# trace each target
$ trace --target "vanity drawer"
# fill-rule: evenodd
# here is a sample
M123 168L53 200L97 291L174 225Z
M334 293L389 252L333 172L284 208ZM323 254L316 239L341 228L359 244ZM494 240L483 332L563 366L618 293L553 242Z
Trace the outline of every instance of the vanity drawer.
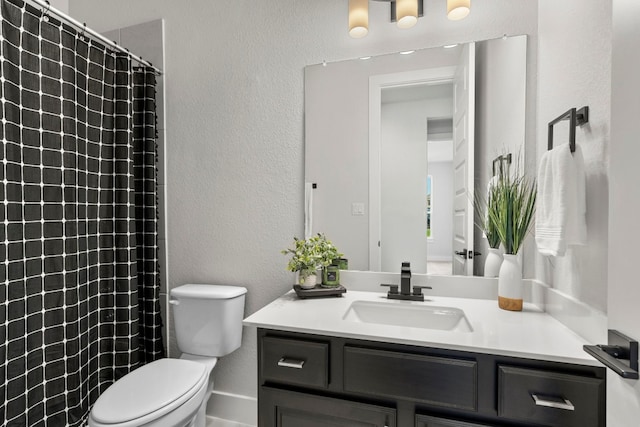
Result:
M356 347L344 346L344 391L400 399L412 400L433 405L475 411L477 410L477 362L473 360L424 355Z
M267 336L262 338L260 356L262 376L264 380L306 386L328 388L328 371L329 343L322 342L272 337Z
M498 371L498 415L505 418L533 422L540 425L552 427L595 427L604 425L605 401L604 380L590 377L500 365Z

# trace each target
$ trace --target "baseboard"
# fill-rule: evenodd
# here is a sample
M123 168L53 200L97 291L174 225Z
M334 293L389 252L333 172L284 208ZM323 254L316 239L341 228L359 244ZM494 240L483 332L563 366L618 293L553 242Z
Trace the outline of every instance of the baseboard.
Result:
M214 417L209 417L208 415L206 422L206 427L256 427L253 425L243 424L232 421L221 419Z
M223 392L214 390L207 404L208 425L224 427L248 427L257 425L257 399L253 397Z

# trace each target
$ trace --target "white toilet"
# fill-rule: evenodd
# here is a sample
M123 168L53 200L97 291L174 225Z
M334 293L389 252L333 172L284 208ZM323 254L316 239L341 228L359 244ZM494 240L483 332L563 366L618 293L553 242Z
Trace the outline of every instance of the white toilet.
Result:
M89 427L138 427L142 426L157 427L204 427L206 404L213 387L212 371L216 364L217 358L228 354L240 347L246 287L188 284L172 289L170 293L173 310L177 343L182 355L180 359L160 359L136 369L113 384L98 398L91 411L88 423Z

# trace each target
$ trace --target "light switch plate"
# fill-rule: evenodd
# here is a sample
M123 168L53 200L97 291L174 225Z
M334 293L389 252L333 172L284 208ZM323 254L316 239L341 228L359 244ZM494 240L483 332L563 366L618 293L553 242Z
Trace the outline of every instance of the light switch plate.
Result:
M352 203L352 215L355 216L361 216L365 215L365 207L364 203Z

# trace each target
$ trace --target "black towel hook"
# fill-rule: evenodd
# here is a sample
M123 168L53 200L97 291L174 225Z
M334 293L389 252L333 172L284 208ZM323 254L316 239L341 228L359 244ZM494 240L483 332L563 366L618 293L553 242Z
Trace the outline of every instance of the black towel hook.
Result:
M512 162L512 155L513 154L509 153L505 155L501 155L495 158L492 162L492 176L496 176L496 164L500 165L499 166L499 171L502 175L504 168L504 164L506 161L507 169L507 173Z
M569 128L569 143L571 153L575 152L575 131L577 126L581 126L589 122L589 107L585 106L577 110L576 108L572 108L552 121L548 125L548 150L553 149L553 126L561 121L568 120L570 121Z

